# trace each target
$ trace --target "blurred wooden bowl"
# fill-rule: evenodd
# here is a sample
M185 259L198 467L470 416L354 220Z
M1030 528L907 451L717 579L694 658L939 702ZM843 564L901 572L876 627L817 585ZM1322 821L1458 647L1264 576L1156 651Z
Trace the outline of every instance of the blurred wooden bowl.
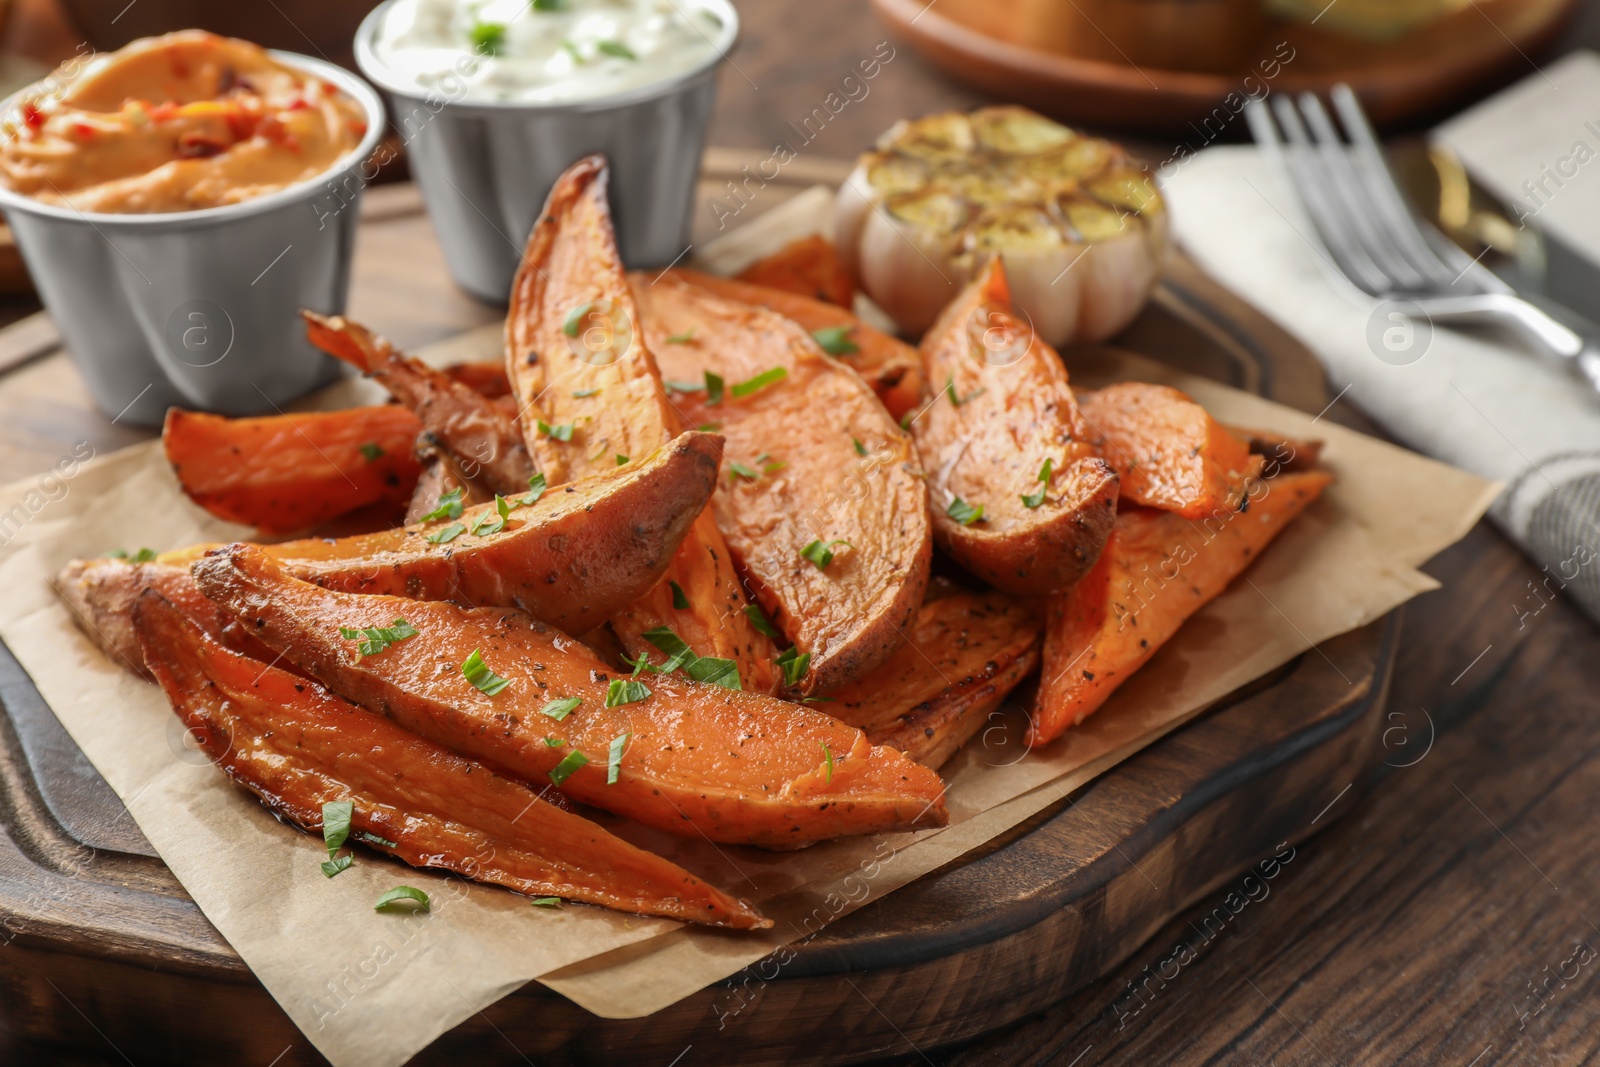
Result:
M213 0L142 0L126 5L98 0L61 0L64 7L87 41L99 51L112 51L137 38L157 35L180 29L198 28L255 42L263 46L317 56L353 69L353 38L361 19L376 5L377 0L273 0L269 3L217 2Z
M1248 61L1247 52L1257 40L1266 22L1262 0L1072 0L944 0L946 16L978 28L996 38L1034 49L1093 60L1166 70L1229 71Z

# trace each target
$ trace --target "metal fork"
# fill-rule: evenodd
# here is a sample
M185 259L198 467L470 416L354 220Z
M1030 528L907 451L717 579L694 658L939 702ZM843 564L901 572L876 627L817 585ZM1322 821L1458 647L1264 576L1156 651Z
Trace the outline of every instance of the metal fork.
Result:
M1525 299L1412 213L1384 162L1382 150L1352 89L1340 83L1329 94L1348 141L1342 139L1323 103L1312 93L1302 93L1296 104L1280 95L1250 101L1244 109L1255 140L1298 195L1328 256L1345 279L1371 297L1415 303L1430 320L1448 323L1499 323L1511 325L1540 347L1569 362L1591 388L1600 393L1600 347Z

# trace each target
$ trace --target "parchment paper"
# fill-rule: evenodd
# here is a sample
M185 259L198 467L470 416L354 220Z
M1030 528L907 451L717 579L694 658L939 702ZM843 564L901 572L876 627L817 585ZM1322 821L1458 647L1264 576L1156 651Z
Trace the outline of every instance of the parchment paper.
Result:
M158 690L109 664L75 627L48 580L69 559L146 546L160 550L247 534L210 518L185 499L154 444L81 463L69 451L53 477L27 479L0 490L0 624L0 633L48 702L198 905L320 1051L337 1065L396 1065L464 1019L535 977L601 1017L633 1017L659 1010L970 850L1060 798L1233 690L1328 638L1370 622L1437 583L1414 568L1465 534L1495 497L1494 484L1289 409L1130 356L1111 356L1095 373L1167 381L1187 390L1224 421L1325 440L1324 461L1340 479L1229 591L1205 608L1093 718L1047 749L1025 754L1016 725L1004 716L948 765L950 827L913 835L833 842L790 854L711 846L609 821L607 825L762 906L779 924L763 936L704 931L579 905L537 910L514 894L412 869L364 850L337 879L321 876L322 842L284 826L194 753ZM397 883L425 889L434 908L416 916L377 914L371 903ZM490 328L440 346L434 359L497 355L498 333ZM370 395L370 383L346 383L321 406Z

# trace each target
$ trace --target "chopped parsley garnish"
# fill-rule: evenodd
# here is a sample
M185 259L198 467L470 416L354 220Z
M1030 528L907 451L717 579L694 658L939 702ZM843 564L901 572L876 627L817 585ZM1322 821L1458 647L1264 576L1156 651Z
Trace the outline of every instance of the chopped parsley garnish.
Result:
M1053 470L1053 458L1046 458L1037 479L1042 484L1035 493L1022 495L1021 499L1024 506L1030 509L1036 509L1044 502Z
M983 519L984 509L982 505L972 506L956 496L947 508L947 515L965 527Z
M452 520L460 517L464 511L463 499L465 490L462 486L439 495L435 509L422 517L422 521L427 522L448 519Z
M644 665L656 673L667 673L681 668L686 676L694 680L737 690L743 688L736 663L730 659L698 656L682 638L668 627L658 627L641 634L645 639L670 658L659 666Z
M710 657L698 657L684 665L684 674L693 680L737 690L742 689L737 663L731 659Z
M638 60L636 54L620 41L610 40L602 40L597 43L597 47L600 52L609 56L634 61Z
M762 469L762 473L766 475L770 475L778 472L786 468L788 464L782 461L773 461L765 464Z
M542 473L537 473L527 480L531 491L513 500L518 506L530 506L538 501L545 494L547 487L546 476Z
M784 380L787 376L786 368L779 366L770 369L746 381L734 384L731 388L732 395L736 398L746 397L768 386Z
M642 682L630 678L628 679L613 679L609 684L604 706L609 708L642 701L651 696L651 690Z
M628 733L622 733L612 740L609 746L607 772L607 785L615 784L619 780L621 762L627 743L632 735Z
M366 442L359 445L359 450L366 461L370 462L374 462L385 454L384 449L375 442Z
M646 631L641 635L655 647L670 658L658 667L649 668L658 673L667 673L680 667L696 658L695 654L685 641L672 629L663 626Z
M720 403L724 396L725 380L719 375L706 371L704 377L708 405L715 405Z
M426 539L431 543L438 544L448 543L467 531L463 524L457 522L450 524L431 534L427 535Z
M486 536L503 531L511 509L510 502L503 497L497 494L495 498L495 511L491 513L486 511L473 526L471 533L475 536Z
M730 472L734 475L753 481L759 481L761 477L761 473L750 467L736 461L729 461Z
M321 870L325 877L332 878L353 866L353 856L346 854L320 863Z
M593 306L591 302L586 302L573 308L568 314L562 326L562 332L568 337L577 337L584 319L588 314Z
M550 439L565 442L571 442L575 424L569 423L552 426L543 420L537 420L537 429Z
M852 437L852 441L855 452L860 456L864 457L869 455L869 451L862 443L859 439Z
M557 721L562 721L583 702L580 697L561 697L550 701L541 709L541 713Z
M666 339L666 343L677 345L694 343L694 338L695 330L692 328L684 333L670 336Z
M626 465L630 460L628 456L619 453L615 455L616 466Z
M349 837L353 812L353 802L349 801L326 802L322 807L323 825L323 834L328 856L332 858Z
M849 542L845 540L835 540L828 542L814 540L805 546L800 553L803 557L812 563L820 570L824 570L830 565L834 558L833 547L839 545L851 547Z
M697 431L710 433L719 432L722 428L721 424L715 423L705 423L696 427Z
M564 739L548 736L544 739L544 743L549 747L560 747L567 743Z
M508 679L499 676L489 669L483 660L479 649L475 649L461 665L462 674L473 686L487 695L493 696L505 689L510 683Z
M416 635L418 631L403 618L396 618L390 627L372 627L357 629L339 627L339 633L345 640L359 640L358 653L364 656L376 655L384 651L393 644Z
M531 0L531 6L532 10L540 12L553 12L562 11L567 9L567 0Z
M834 758L830 748L825 742L821 744L825 758L826 776L826 782L831 783L833 775L834 765Z
M356 837L362 841L374 845L379 845L391 848L399 847L397 842L389 840L378 835L362 831L356 834Z
M812 336L821 348L830 355L839 356L856 354L860 351L859 347L850 337L853 327L847 326L833 326L812 331Z
M394 905L406 901L412 902L419 906L414 910L428 911L430 906L428 894L418 889L407 886L398 886L387 891L382 895L374 906L374 910L382 911L391 909Z
M559 787L578 769L588 764L589 760L581 751L575 750L566 755L549 773L551 783Z
M584 63L584 57L573 42L569 39L562 39L559 43L560 47L570 56L574 63L579 64Z
M158 555L155 551L147 547L141 547L131 555L124 550L119 549L109 553L107 558L113 558L125 560L134 563L141 563L154 561Z
M691 605L681 586L676 581L670 580L668 583L671 590L673 607L677 610L684 610L689 609Z
M953 406L960 407L986 393L986 387L980 387L965 397L958 396L954 386L953 378L949 378L944 391L948 396Z
M562 902L562 898L558 897L542 897L535 898L530 901L531 906L538 907L556 907L560 906Z
M601 388L592 388L573 391L570 395L575 398L586 398L594 396L601 392Z
M506 26L502 23L479 21L470 28L469 37L475 51L488 56L497 56L505 44Z
M791 687L797 685L806 675L811 657L810 653L800 653L796 648L792 647L783 652L776 658L775 662L781 669L786 685Z
M755 629L760 633L770 638L780 640L782 639L782 634L769 620L759 605L755 603L747 603L743 610Z

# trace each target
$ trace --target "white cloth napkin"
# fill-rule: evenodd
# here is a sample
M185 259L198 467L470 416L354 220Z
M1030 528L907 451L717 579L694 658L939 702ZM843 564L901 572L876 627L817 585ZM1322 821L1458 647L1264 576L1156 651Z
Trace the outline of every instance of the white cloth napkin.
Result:
M1557 362L1541 357L1508 335L1454 329L1392 316L1395 310L1343 283L1314 241L1314 230L1272 167L1253 147L1211 148L1193 157L1165 182L1178 244L1212 274L1319 355L1339 404L1355 404L1407 446L1507 485L1489 514L1545 571L1540 598L1506 608L1522 616L1564 589L1600 621L1600 399Z

